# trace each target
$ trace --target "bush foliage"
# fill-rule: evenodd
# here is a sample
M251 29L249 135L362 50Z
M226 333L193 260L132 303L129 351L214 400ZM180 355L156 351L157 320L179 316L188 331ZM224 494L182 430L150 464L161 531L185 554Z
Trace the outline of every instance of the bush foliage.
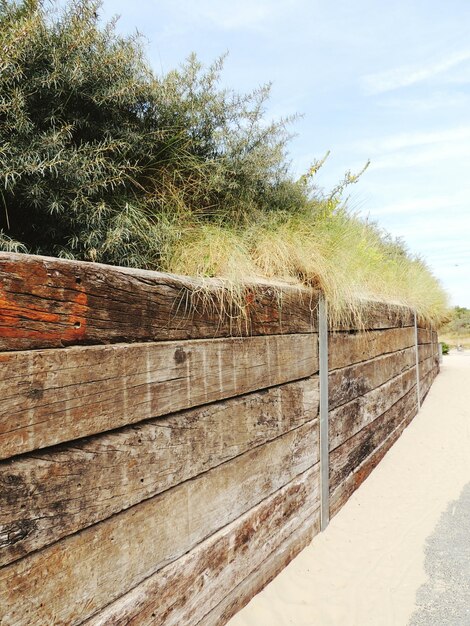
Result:
M0 11L1 55L0 62L0 171L3 193L0 223L6 244L12 247L14 239L33 252L145 267L159 267L175 233L175 221L181 225L190 214L205 222L229 221L237 224L257 210L291 210L305 202L305 190L288 176L285 153L287 139L286 120L266 125L262 111L270 90L268 86L244 96L219 88L222 59L206 70L192 56L182 68L157 79L146 62L138 36L128 38L117 35L113 24L99 28L99 3L92 0L73 1L58 15L45 10L42 4L28 0L18 3L2 0Z
M416 307L421 315L438 320L445 308L445 294L426 266L376 227L350 214L341 198L344 188L358 180L349 172L330 194L322 194L313 184L320 161L298 180L292 176L287 158L289 118L273 122L266 120L265 107L269 93L269 84L245 95L221 87L222 58L206 69L192 55L181 68L158 77L147 63L140 38L117 35L114 23L102 26L99 19L100 3L94 0L70 0L64 9L35 0L0 0L0 249L20 251L206 276L220 275L234 282L259 276L323 287L335 311L340 312L359 299L376 298Z

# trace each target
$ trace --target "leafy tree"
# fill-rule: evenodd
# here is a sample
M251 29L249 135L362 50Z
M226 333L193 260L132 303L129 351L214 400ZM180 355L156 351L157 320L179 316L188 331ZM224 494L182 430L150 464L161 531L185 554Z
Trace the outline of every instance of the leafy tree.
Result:
M458 336L470 333L470 309L463 307L457 306L452 309L450 316L450 320L442 330L443 333L449 332L457 335Z

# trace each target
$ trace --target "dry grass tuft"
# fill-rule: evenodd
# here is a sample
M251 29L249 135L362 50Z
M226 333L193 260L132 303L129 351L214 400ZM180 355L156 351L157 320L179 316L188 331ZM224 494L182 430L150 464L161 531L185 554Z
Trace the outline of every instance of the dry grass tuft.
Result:
M261 279L289 285L306 286L322 290L328 300L331 324L354 323L360 326L363 314L371 305L372 300L413 308L421 318L437 326L447 312L447 296L440 284L421 259L411 256L400 243L390 240L375 226L342 209L327 216L312 212L299 213L274 222L269 216L259 216L257 221L237 229L227 225L195 225L184 232L167 261L166 271L200 277L220 277L224 279L223 300L238 303L238 308L243 309L244 285Z

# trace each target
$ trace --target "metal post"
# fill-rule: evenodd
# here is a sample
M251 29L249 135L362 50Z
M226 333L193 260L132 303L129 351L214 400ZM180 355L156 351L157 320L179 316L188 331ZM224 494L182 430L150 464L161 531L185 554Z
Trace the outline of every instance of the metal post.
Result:
M320 481L321 505L320 509L321 523L321 530L325 530L329 522L329 444L328 421L328 336L327 305L323 294L320 294L318 312L319 310L318 321L319 363L320 411Z
M417 319L416 310L414 313L415 341L416 351L416 367L417 389L417 400L418 410L420 409L421 405L420 383L419 368L419 351L418 334Z

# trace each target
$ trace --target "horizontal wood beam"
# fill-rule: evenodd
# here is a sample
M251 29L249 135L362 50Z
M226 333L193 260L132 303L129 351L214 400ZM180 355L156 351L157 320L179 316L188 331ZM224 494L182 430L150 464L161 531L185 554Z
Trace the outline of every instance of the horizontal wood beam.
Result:
M329 375L329 406L331 410L369 392L415 365L415 348L411 347L393 353L382 355L361 363L334 370Z
M330 452L354 435L386 411L416 385L416 368L411 368L402 374L360 397L330 412Z
M434 343L434 331L433 331L429 328L423 329L425 328L419 328L418 326L417 330L418 338L418 343L421 344L427 344Z
M156 272L22 254L0 253L0 350L19 350L60 347L72 345L192 339L242 335L263 335L312 332L316 326L316 309L318 294L312 290L260 282L240 287L238 306L234 305L230 285L215 279L198 280Z
M80 347L48 350L0 353L0 459L117 428L154 417L310 376L318 370L317 343L310 335L299 334L227 339Z
M334 450L330 455L331 490L332 492L374 452L400 424L405 416L413 412L417 413L417 399L414 387L401 398L386 411Z
M357 363L367 361L375 357L405 349L415 345L414 327L411 327L382 330L377 330L368 332L348 333L330 333L329 338L329 371Z
M332 491L330 498L330 505L331 515L333 516L338 512L351 496L354 492L364 481L378 464L392 446L398 439L404 430L416 415L416 406L408 414L404 416L403 420L387 438L338 486L336 490Z

